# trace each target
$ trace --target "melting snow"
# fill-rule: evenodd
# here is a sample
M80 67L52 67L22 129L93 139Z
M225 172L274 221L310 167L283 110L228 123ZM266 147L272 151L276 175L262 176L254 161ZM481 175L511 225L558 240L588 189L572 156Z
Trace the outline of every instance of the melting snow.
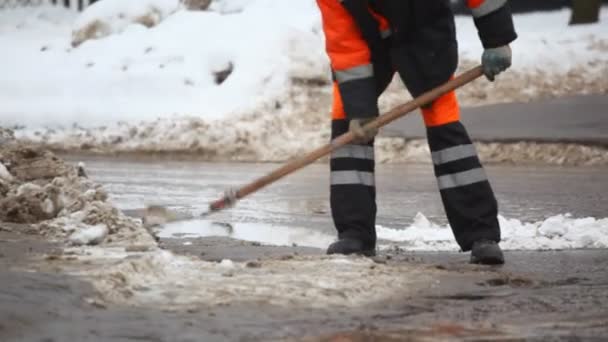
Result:
M523 222L516 219L509 219L499 216L502 232L502 248L509 250L547 250L577 248L608 248L608 218L601 219L589 218L574 218L567 214L554 216L538 222ZM290 246L294 244L301 246L323 248L335 240L335 236L321 232L303 228L279 226L257 223L236 223L229 229L224 226L201 220L194 220L166 225L159 235L164 238L227 236L237 239L258 242L271 245ZM450 227L436 224L428 220L422 213L418 213L410 225L403 228L392 228L377 226L377 231L380 248L387 248L396 245L407 250L420 251L458 251L459 247L454 240Z

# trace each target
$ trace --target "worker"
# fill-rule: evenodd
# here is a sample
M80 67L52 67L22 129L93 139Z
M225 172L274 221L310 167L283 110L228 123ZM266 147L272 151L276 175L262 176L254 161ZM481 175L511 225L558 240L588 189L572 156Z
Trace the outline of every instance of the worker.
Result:
M458 54L454 19L449 0L316 0L321 13L326 43L326 51L330 60L334 82L331 133L332 139L349 131L355 133L355 142L333 151L330 159L331 181L330 199L332 215L339 239L328 247L327 254L351 254L374 255L376 247L375 221L376 217L374 162L374 140L377 130L364 130L364 125L379 115L377 100L397 72L412 96L416 97L448 81L454 75L458 61ZM499 246L500 238L497 202L476 151L459 117L459 105L453 90L424 107L422 111L435 174L445 211L456 240L463 251L471 251L471 263L502 264L505 258ZM507 0L467 0L484 50L481 60L485 76L492 82L499 73L510 67L512 58L509 44L517 38Z

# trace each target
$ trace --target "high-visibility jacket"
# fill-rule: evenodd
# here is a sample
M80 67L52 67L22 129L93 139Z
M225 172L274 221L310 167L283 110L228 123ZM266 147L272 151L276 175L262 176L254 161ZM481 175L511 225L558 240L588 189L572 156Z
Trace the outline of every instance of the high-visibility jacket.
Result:
M377 79L396 67L412 95L416 96L446 81L454 73L457 62L457 48L453 18L448 0L316 0L321 12L326 42L326 51L329 57L334 77L334 103L331 114L334 119L365 117L378 115L377 98L386 85ZM487 48L496 47L508 44L516 38L510 11L506 0L465 0L472 11L482 44ZM455 95L452 100L442 99L439 104L445 108L455 105Z

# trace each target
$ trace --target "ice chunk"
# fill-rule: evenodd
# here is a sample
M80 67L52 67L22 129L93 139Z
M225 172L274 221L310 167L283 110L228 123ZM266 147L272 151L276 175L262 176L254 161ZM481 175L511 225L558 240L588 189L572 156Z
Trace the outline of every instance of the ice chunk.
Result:
M46 213L48 215L52 215L55 211L55 206L53 202L50 198L46 198L41 204L41 208L45 214Z
M228 259L223 259L219 264L220 267L228 269L232 269L236 267L235 266L232 260Z
M557 237L565 236L568 232L568 223L566 220L570 215L558 215L549 218L543 222L538 229L538 232L543 235L550 238Z
M10 182L13 181L14 178L7 169L4 165L5 164L0 163L0 179Z
M72 234L69 238L70 242L76 245L96 245L101 243L109 233L108 227L104 224L98 224L100 225L91 226L81 229Z
M17 188L17 196L21 196L37 192L41 192L43 188L36 184L32 183L24 183Z

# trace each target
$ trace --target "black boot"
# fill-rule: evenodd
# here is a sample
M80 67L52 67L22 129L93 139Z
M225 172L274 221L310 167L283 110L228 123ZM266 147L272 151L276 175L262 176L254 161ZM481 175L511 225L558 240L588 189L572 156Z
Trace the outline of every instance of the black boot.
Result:
M346 239L341 239L333 243L328 247L327 254L342 254L346 255L353 254L357 254L365 256L376 256L375 248L367 246L361 241L356 239L348 238L344 238Z
M501 249L498 244L494 241L486 240L475 241L472 246L470 263L474 264L497 265L504 264L504 257Z

